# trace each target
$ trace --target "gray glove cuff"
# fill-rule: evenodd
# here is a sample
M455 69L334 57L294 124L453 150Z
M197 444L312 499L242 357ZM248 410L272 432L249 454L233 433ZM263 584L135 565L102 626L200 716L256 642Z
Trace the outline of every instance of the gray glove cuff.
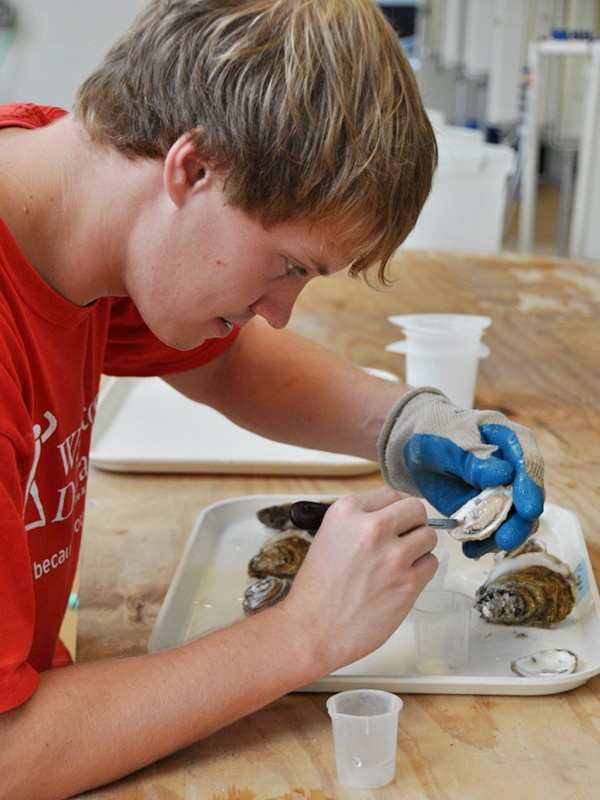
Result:
M414 398L424 393L437 395L450 402L446 396L439 390L433 387L419 387L410 391L401 397L391 409L385 421L378 438L377 445L378 457L384 479L392 487L416 496L421 496L421 492L417 488L410 473L405 464L403 453L404 446L412 434L412 430L408 430L404 426L400 436L399 428L396 424L402 412Z

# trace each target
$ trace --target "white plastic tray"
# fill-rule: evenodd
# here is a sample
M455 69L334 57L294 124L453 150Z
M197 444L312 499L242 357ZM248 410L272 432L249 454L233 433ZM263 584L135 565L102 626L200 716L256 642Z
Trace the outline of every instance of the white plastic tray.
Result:
M356 475L378 471L378 465L367 460L279 443L252 433L234 424L214 409L188 399L159 378L113 378L108 381L101 395L94 427L90 456L92 465L105 470L132 472L225 473L303 475Z
M372 654L300 690L329 692L366 686L397 692L414 693L538 695L560 693L579 686L600 672L600 601L584 539L576 515L560 506L547 505L536 537L545 541L548 550L570 564L578 577L579 596L576 608L567 619L551 630L490 625L473 610L469 670L457 676L425 676L417 673L410 615L387 642ZM236 498L209 506L198 517L156 621L148 646L151 652L182 644L211 630L228 624L242 616L242 595L250 580L247 576L247 563L270 533L256 518L256 511L270 505L301 499L324 499L315 496L263 495ZM578 671L571 675L542 678L520 678L510 671L512 659L553 647L571 649L579 656ZM489 573L493 558L490 554L474 562L463 556L458 542L442 531L440 539L449 555L444 587L458 589L473 596Z

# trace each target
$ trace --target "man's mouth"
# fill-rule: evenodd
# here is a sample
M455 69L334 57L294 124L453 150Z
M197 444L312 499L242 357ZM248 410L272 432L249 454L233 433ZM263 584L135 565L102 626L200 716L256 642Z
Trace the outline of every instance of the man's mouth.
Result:
M234 326L233 323L222 317L219 317L220 321L225 325L230 333Z

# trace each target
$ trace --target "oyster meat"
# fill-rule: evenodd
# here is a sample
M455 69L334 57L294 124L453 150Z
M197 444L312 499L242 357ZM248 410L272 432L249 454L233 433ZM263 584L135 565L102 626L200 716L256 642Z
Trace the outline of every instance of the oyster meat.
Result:
M452 514L451 518L457 520L460 524L455 528L450 530L451 537L459 541L482 540L487 538L493 534L507 517L512 505L512 486L497 486L485 489Z
M518 675L524 677L553 677L571 674L577 669L578 659L577 655L570 650L560 649L546 649L515 660L511 662L511 670Z
M551 554L542 552L526 552L516 556L504 558L497 562L484 584L477 590L474 604L483 619L490 623L549 628L564 620L574 608L577 598L577 581L568 564Z
M266 608L274 605L283 599L288 593L292 584L292 578L283 578L272 575L268 575L255 581L247 587L244 593L243 602L243 608L245 615L252 615Z
M311 544L311 540L309 536L300 531L295 532L270 538L250 560L248 564L248 576L260 578L270 575L282 577L293 577L299 569Z

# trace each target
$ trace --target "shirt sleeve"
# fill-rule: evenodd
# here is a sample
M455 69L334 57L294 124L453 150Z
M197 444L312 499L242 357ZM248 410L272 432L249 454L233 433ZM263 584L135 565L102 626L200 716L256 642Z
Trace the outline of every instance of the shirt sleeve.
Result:
M0 559L0 713L19 706L32 695L39 683L39 676L35 669L27 662L33 639L34 599L30 562L22 516L22 510L19 505L23 498L23 492L18 480L19 471L15 461L14 447L6 437L0 435L0 551L3 555Z
M186 371L205 364L218 357L230 347L239 333L239 329L234 328L228 336L223 338L208 339L199 346L191 350L180 351L166 345L156 338L145 324L132 302L125 297L112 301L108 339L104 361L103 371L106 375L141 377L157 376Z

